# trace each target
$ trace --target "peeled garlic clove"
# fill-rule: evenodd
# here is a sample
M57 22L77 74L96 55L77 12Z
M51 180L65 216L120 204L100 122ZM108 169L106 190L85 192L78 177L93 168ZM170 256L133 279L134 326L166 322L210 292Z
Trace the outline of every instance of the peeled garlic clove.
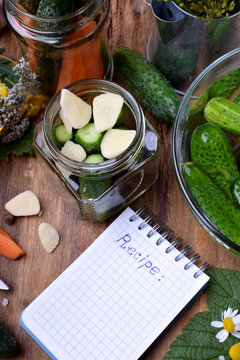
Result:
M38 214L40 211L40 204L38 199L36 195L31 191L27 190L19 194L10 200L5 204L5 209L10 213L15 216L29 216Z
M45 250L49 253L50 253L55 249L59 242L59 235L57 231L53 226L48 223L41 223L39 226L38 231L39 237L42 244Z

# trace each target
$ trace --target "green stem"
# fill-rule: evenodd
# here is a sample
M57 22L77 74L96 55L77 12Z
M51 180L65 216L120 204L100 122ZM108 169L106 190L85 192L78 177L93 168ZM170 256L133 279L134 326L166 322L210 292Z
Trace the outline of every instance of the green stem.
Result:
M16 65L17 63L15 61L8 57L1 55L0 54L0 58L5 59L12 63Z
M6 77L7 78L4 78L5 83L6 81L10 83L12 86L17 85L15 83L10 80Z

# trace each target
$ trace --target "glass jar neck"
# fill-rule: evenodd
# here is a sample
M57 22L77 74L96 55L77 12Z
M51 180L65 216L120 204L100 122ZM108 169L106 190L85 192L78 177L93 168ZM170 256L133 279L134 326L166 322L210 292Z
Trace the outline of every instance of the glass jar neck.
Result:
M59 38L71 31L84 26L94 20L98 25L93 32L96 32L105 22L109 12L109 0L96 0L84 1L81 7L75 11L65 15L48 18L37 16L28 12L21 6L17 0L4 0L4 9L7 20L14 29L13 23L18 24L18 30L23 36L32 37L31 34L45 36L49 38L50 36Z

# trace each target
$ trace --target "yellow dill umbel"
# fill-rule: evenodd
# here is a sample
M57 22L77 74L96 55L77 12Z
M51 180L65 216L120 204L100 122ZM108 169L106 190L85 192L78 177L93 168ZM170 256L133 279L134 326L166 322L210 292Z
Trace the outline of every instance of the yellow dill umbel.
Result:
M180 7L194 15L200 20L206 21L222 18L228 18L230 13L235 9L236 2L233 0L179 0L175 0L176 4Z

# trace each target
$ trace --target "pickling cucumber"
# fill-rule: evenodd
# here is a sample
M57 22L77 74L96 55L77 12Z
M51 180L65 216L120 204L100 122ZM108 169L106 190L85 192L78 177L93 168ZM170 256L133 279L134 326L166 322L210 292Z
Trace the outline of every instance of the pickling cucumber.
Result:
M213 123L217 125L226 131L237 136L240 136L240 105L230 100L220 97L216 97L209 100L204 109L204 116L208 122Z
M238 94L234 99L233 101L237 104L240 105L240 94Z
M128 87L143 105L150 111L152 115L159 119L168 123L172 123L175 117L180 101L178 96L175 92L170 83L160 72L158 69L139 53L126 47L121 47L114 52L113 59L115 68L120 78Z
M72 140L73 136L73 133L69 134L68 134L64 125L65 124L58 124L54 129L54 138L57 144L58 145L60 146L64 145L67 141Z
M194 114L198 112L201 112L209 100L215 97L221 97L228 98L233 92L240 84L240 68L238 68L226 74L219 78L215 81L201 94L192 107L190 111L190 115Z
M84 161L86 163L100 163L104 161L104 157L99 153L93 153L95 154L91 154L86 157Z
M85 199L96 199L102 195L110 186L112 181L110 177L106 177L94 176L88 175L90 176L79 177L79 192L82 198ZM104 161L104 157L99 153L95 154L91 154L83 161L86 163L100 163Z
M19 2L24 8L25 9L30 13L32 14L36 14L36 13L39 3L40 0L20 0Z
M222 191L226 193L231 200L232 196L230 189L230 185L233 180L239 177L239 173L231 145L224 131L214 124L206 123L195 128L191 137L190 144L190 148L191 160L198 166L205 170L216 183Z
M0 325L0 358L4 358L13 356L17 351L18 349L17 344L14 338L4 327Z
M232 241L239 245L240 245L240 211L233 203L211 179L200 167L191 162L188 162L183 165L183 175L193 195L202 209L210 220L222 234Z
M70 13L77 9L75 5L75 1L54 0L40 0L37 10L36 15L45 18L51 18L65 15Z
M97 131L94 123L88 123L88 124L81 128L77 130L75 137L77 143L83 146L83 147L87 153L99 152L100 150L100 146L104 133L98 132Z

